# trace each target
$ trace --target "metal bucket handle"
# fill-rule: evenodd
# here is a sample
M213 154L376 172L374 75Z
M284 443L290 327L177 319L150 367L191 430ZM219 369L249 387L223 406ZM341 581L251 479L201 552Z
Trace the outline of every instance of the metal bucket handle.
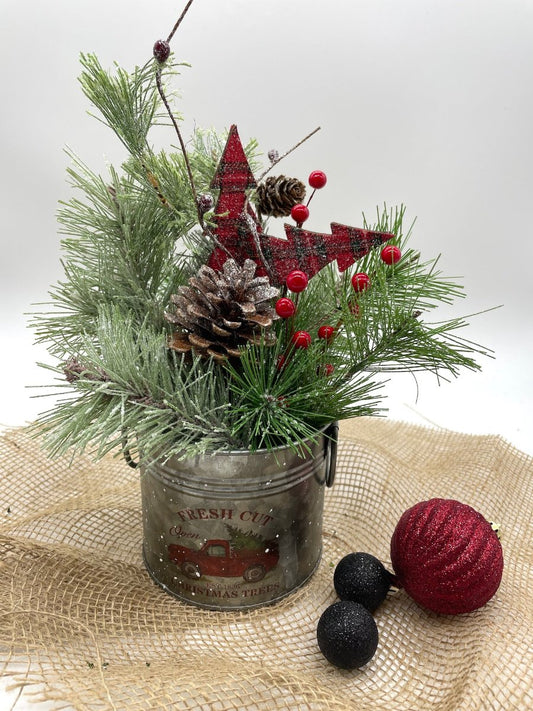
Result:
M139 462L136 462L131 455L131 454L128 442L128 438L127 434L123 430L122 435L122 439L121 443L122 445L122 450L123 456L126 462L131 468L135 469L139 466Z
M338 444L338 436L339 426L337 420L328 426L324 432L325 443L326 471L325 483L327 487L332 487L333 485L336 473L336 464Z

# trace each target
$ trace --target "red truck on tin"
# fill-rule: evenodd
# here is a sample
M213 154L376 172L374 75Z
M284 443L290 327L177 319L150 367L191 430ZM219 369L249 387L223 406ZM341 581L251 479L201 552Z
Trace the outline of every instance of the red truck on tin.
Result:
M205 575L220 577L243 577L246 582L256 582L260 580L272 569L277 565L279 558L278 546L276 541L267 541L264 549L233 548L228 541L220 539L210 539L198 550L193 549L173 543L168 546L169 559L178 565L182 572L189 578L197 579Z

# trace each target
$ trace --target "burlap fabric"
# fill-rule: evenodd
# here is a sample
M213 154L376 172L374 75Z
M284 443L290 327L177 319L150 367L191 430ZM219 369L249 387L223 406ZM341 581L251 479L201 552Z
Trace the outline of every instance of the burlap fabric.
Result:
M108 458L96 464L85 458L49 461L23 428L5 434L0 446L2 514L0 577L0 637L3 673L24 687L23 698L56 700L59 708L92 709L186 709L222 711L229 709L334 710L442 710L533 709L533 675L531 515L533 461L497 437L464 435L361 417L342 426L337 481L327 493L324 526L324 551L320 568L310 583L277 605L246 612L221 613L197 609L174 599L155 585L144 570L141 555L141 520L138 475L118 459ZM364 669L348 672L330 666L317 649L315 631L320 612L336 599L332 583L333 567L344 554L358 550L370 552L389 564L389 540L401 513L415 502L436 496L460 499L502 524L505 567L501 589L486 607L468 615L445 617L423 611L401 591L391 594L375 614L381 640L376 655Z

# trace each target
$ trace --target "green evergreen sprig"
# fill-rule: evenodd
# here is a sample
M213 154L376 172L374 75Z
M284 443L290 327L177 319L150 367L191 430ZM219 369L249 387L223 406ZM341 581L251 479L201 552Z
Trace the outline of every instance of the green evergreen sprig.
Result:
M79 58L84 69L79 79L83 93L98 110L99 114L91 114L98 120L109 126L116 134L129 153L140 159L148 149L147 139L150 128L165 116L160 111L160 102L154 80L154 60L151 60L142 67L136 67L133 72L128 72L116 64L114 73L104 69L95 55L82 53Z
M229 404L227 383L220 377L215 363L197 358L189 360L169 350L166 344L167 333L155 331L148 321L140 326L131 318L125 317L121 308L112 305L100 309L97 320L95 337L83 339L82 354L75 370L71 360L52 369L65 384L65 375L70 382L67 387L75 391L40 418L38 425L52 454L63 454L70 448L82 453L88 447L94 456L100 457L127 441L133 456L142 456L146 460L164 453L165 457L189 455L227 447L232 438L226 421Z
M324 360L321 343L316 343L306 350L288 350L285 356L280 348L270 348L264 345L244 351L237 367L231 364L226 365L230 375L230 388L234 404L231 411L232 435L242 448L260 449L288 446L300 453L308 447L308 440L313 440L321 429L332 421L358 416L378 414L381 410L378 392L382 385L363 372L356 378L346 376L346 368L340 361L334 377L329 377L323 372ZM286 357L285 365L280 368L280 356Z

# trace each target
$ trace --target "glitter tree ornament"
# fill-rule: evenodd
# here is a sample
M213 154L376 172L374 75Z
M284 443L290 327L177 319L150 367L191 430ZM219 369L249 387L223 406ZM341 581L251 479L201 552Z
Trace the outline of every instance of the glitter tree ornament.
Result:
M247 259L253 259L258 267L258 275L269 275L271 284L281 286L290 272L296 269L304 271L310 279L327 265L336 260L340 272L344 271L371 250L381 246L395 235L389 233L351 227L337 223L331 223L331 235L302 229L301 225L308 213L307 206L300 205L306 212L297 210L293 215L298 225L284 225L286 240L263 234L261 225L248 199L247 192L257 186L239 137L237 127L232 125L211 188L220 190L218 201L215 209L216 225L214 232L216 243L208 261L210 267L218 271L230 256L240 263Z

